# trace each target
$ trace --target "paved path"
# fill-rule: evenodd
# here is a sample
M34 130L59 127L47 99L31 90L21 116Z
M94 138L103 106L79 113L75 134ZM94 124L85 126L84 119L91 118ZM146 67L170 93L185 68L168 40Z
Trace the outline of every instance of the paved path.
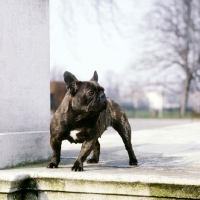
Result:
M196 122L196 121L189 119L138 119L130 118L129 120L130 126L131 124L132 131L144 130L148 130L156 128L161 128L163 127L176 125L187 124ZM108 128L109 133L113 132L113 130L112 128Z
M153 128L156 124L157 119L153 125L147 120L146 122L144 119L144 126L151 126L151 129L140 130L132 132L132 142L134 149L135 153L137 156L140 168L154 167L155 169L160 168L189 167L199 167L200 159L196 159L199 155L200 158L200 122L184 124L181 124L185 122L179 121L176 122L164 121L159 126L159 128ZM94 166L98 167L99 166L111 167L111 166L119 168L123 166L124 167L133 168L127 165L128 161L128 157L122 141L120 137L116 131L112 129L107 130L99 140L101 145L100 163ZM65 163L71 161L76 158L79 153L81 146L80 144L71 144L67 141L64 141L62 147L62 162ZM181 125L166 126L164 125L174 123L180 124ZM135 122L131 120L132 127ZM142 127L137 123L138 129ZM91 165L85 165L90 168ZM143 123L140 121L141 125ZM160 126L165 126L161 128Z

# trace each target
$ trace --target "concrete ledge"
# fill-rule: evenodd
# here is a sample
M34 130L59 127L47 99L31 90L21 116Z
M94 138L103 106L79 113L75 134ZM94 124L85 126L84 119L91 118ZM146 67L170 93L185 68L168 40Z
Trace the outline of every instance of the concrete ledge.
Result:
M0 144L1 148L0 155L0 169L9 167L13 167L19 165L36 162L40 162L49 159L52 152L51 151L50 146L48 141L49 141L50 136L49 131L35 131L33 132L20 132L4 133L0 133Z
M73 172L69 172L69 179L67 174L63 178L59 177L55 178L55 171L52 177L50 172L47 179L43 173L33 174L29 176L27 175L19 175L15 177L13 173L13 180L0 180L0 195L1 199L7 199L8 196L12 197L11 199L30 199L30 195L35 195L34 199L35 198L41 200L47 199L49 200L66 198L69 197L77 199L87 199L91 198L98 199L102 198L105 199L115 199L119 198L124 199L130 198L141 199L154 199L159 198L182 199L200 199L200 185L195 182L188 184L177 184L175 180L171 179L171 183L167 183L150 179L147 174L133 176L128 181L122 181L115 176L111 170L111 176L110 173L103 174L103 178L108 176L107 181L103 180L101 172L93 173L95 180L88 180L88 174L93 175L90 173L85 175L78 179L78 174ZM143 180L145 176L148 181ZM26 194L26 198L21 197ZM157 176L157 180L159 180L159 176ZM61 175L60 171L59 169L59 174ZM72 175L73 179L70 178ZM123 176L123 173L120 174Z

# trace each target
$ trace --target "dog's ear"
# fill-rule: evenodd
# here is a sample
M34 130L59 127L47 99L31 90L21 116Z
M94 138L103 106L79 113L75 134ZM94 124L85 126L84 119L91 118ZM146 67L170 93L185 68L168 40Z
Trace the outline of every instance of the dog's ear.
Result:
M77 86L78 81L76 77L72 74L70 72L66 71L63 76L64 78L64 80L68 90L70 91L70 93L74 95L77 91L78 87Z
M89 80L92 81L98 82L98 75L96 71L95 71L92 78Z

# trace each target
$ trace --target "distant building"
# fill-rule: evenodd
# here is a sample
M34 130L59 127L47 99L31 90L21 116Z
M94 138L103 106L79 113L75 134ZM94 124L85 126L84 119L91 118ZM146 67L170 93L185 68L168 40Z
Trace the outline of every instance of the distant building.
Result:
M147 91L146 94L147 98L149 101L149 108L153 115L155 116L162 117L163 111L163 106L164 100L163 93L160 91Z
M51 81L50 84L50 99L51 111L54 112L55 112L61 103L67 91L66 86L64 82L55 81Z
M164 99L162 91L156 90L140 90L142 91L137 91L133 93L133 105L134 109L138 110L142 109L149 110L152 114L152 116L156 117L154 116L162 117L163 109L163 105Z

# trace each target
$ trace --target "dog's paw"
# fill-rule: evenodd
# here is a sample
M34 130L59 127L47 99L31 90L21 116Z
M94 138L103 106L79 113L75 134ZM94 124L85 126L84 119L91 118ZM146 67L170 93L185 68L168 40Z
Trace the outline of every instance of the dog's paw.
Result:
M47 168L58 168L58 165L54 163L49 163L47 166Z
M138 163L137 159L133 160L131 160L129 161L129 165L137 165Z
M76 161L71 169L73 171L83 171L83 165L80 163Z
M92 159L88 159L87 162L88 164L97 163L98 163L98 160L94 158L90 158Z

